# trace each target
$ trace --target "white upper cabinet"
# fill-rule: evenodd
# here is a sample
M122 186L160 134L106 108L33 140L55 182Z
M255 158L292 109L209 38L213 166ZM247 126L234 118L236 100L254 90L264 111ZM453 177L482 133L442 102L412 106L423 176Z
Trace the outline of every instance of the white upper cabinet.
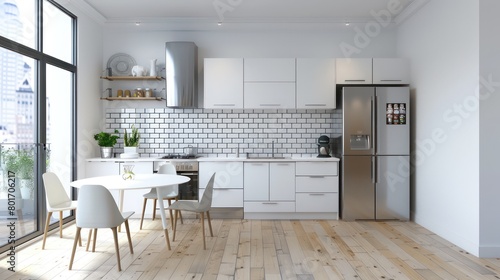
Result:
M372 58L336 58L336 84L372 84Z
M244 58L244 82L295 82L295 58Z
M320 58L297 58L296 65L297 63L296 98L296 107L300 109L332 109L336 107L336 85L335 81L336 73L336 60L332 58L328 58L324 59Z
M397 58L373 58L373 84L410 84L410 75L409 60L405 59Z
M243 58L204 58L204 108L243 108Z
M245 83L244 88L245 95L244 104L244 108L259 108L263 109L286 108L295 108L295 83L267 82L261 82L257 83Z

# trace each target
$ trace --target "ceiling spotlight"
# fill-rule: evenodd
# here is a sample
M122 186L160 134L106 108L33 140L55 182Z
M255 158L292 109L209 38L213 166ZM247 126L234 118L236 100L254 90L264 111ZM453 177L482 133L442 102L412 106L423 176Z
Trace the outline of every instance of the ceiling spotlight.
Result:
M135 22L136 27L137 26L140 26L142 24L140 23L142 22L139 21Z
M218 22L217 25L220 26L222 25L222 22Z
M346 21L345 26L349 26L350 24L351 23L347 22Z

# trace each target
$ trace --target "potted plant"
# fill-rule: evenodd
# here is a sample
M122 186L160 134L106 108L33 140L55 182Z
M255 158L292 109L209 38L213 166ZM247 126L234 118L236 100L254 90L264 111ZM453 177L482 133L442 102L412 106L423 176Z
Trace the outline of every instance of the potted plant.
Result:
M27 198L32 198L34 190L34 180L33 182L34 174L34 154L33 150L17 149L10 148L2 151L2 162L5 164L4 167L5 174L10 174L9 172L15 173L16 183L21 191L22 197Z
M124 153L127 154L138 154L138 149L140 137L140 135L137 128L133 125L131 127L131 133L129 134L125 128L124 135Z
M94 135L94 138L97 142L100 147L100 150L101 158L112 158L113 156L113 149L119 137L117 134L118 130L114 129L114 134L106 132L101 132L99 133Z

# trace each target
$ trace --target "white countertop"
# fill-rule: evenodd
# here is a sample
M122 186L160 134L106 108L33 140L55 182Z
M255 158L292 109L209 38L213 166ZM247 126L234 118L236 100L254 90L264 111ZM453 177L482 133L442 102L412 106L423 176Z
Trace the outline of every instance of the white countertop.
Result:
M265 158L251 158L249 159L245 157L236 157L202 157L195 159L199 162L218 161L235 161L256 162L263 161L267 162L286 161L290 162L305 161L317 161L336 162L340 159L335 157L325 158L319 158L314 156L308 157L293 157L281 159ZM86 161L93 162L134 162L167 161L187 161L184 159L162 159L158 157L141 157L137 158L90 158Z

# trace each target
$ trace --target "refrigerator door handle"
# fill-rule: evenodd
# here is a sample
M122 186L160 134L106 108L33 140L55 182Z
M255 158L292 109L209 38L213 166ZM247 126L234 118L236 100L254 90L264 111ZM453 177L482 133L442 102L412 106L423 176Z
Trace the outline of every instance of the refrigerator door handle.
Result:
M377 183L377 173L376 162L376 158L377 157L373 156L371 158L371 175L372 183L375 184Z
M371 126L371 136L372 140L371 143L372 155L375 155L376 140L376 136L375 133L377 128L376 127L376 109L377 103L376 96L372 96L371 105L371 121L372 119Z

